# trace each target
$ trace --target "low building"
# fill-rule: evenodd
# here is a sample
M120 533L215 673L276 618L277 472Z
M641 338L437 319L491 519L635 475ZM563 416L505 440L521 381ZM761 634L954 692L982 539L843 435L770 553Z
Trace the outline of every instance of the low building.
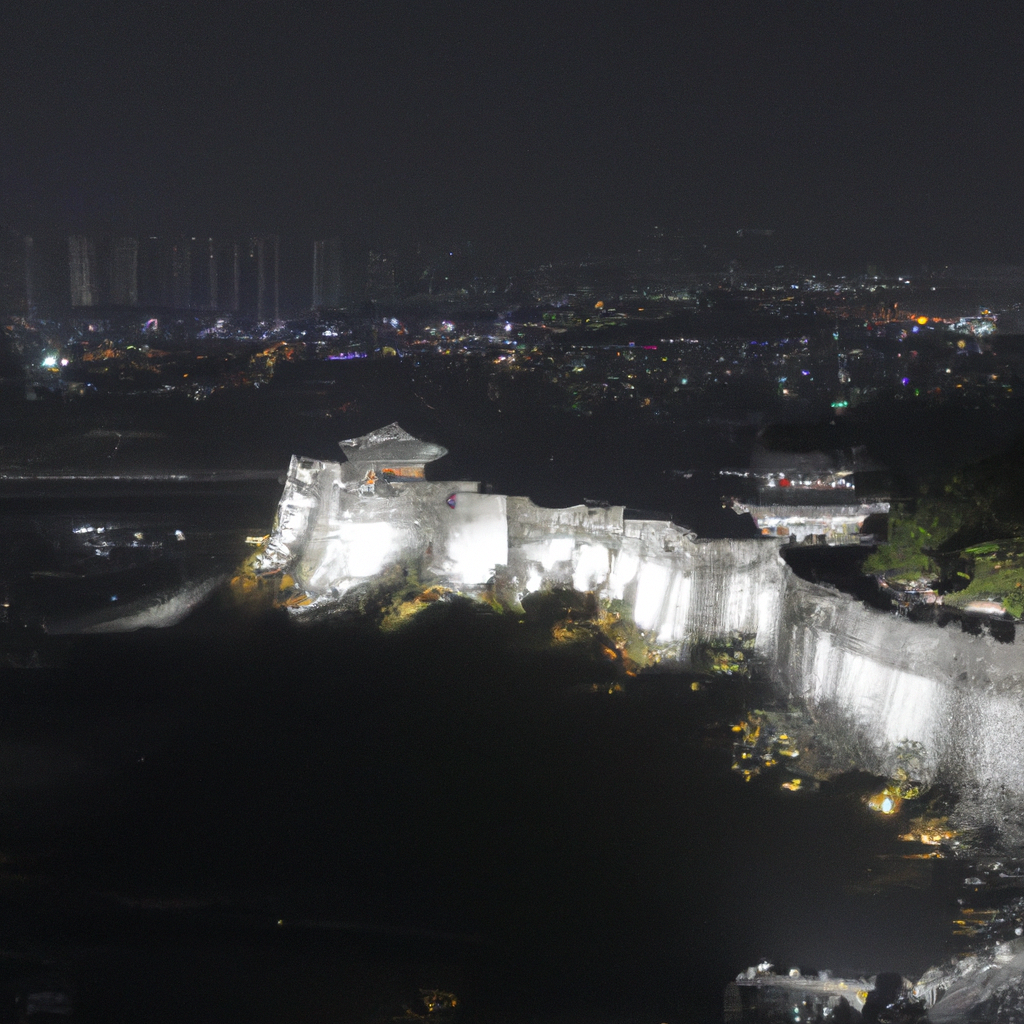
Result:
M873 534L862 533L865 522L872 516L889 514L889 502L865 502L857 504L817 505L747 504L734 499L731 506L737 514L750 514L763 536L783 538L792 543L821 543L829 545L852 545L875 542Z

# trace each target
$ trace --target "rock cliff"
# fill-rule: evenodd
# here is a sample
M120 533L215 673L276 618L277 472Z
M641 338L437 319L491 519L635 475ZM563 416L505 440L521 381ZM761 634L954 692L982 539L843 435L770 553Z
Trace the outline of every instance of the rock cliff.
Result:
M466 593L478 592L500 576L508 604L516 606L528 593L560 586L590 593L627 611L664 657L687 663L697 645L743 637L760 671L814 708L834 708L835 728L858 730L882 770L893 762L898 744L907 740L922 744L921 781L931 781L944 773L992 812L999 803L1024 798L1024 760L1019 751L1024 732L1024 664L1015 645L932 625L917 624L868 608L841 593L797 578L780 557L778 540L703 540L667 521L628 519L622 507L540 508L527 498L480 493L476 483L431 482L343 464L293 457L272 534L255 563L257 573L288 573L302 597L301 608L344 608L361 587L396 565L414 567L421 581Z

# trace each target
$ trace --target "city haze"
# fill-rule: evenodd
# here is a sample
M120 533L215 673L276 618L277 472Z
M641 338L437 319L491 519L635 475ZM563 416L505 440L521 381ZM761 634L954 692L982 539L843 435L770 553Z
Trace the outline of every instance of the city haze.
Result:
M635 249L659 238L694 256L737 231L772 232L770 259L819 261L1014 262L1020 258L1020 93L1013 76L1020 33L1018 12L995 4L969 14L960 6L907 3L648 5L601 11L582 6L371 4L296 13L281 6L181 5L164 9L95 2L12 14L0 129L6 155L0 164L0 220L21 231L117 236L296 236L303 252L318 238L342 237L347 249L442 250L470 246L487 264L571 257Z

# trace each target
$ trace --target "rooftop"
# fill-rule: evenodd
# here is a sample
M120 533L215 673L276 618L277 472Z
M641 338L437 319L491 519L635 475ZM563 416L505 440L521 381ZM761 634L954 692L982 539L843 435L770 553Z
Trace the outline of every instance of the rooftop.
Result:
M439 445L413 437L396 422L359 437L343 440L339 444L348 461L354 463L380 462L421 464L434 461L447 454L447 449Z

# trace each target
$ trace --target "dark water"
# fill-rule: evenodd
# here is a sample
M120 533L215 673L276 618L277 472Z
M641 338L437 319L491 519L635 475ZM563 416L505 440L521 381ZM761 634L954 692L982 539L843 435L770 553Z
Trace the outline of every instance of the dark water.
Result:
M78 582L34 575L28 558L8 583L17 614L2 628L7 665L0 681L0 1018L26 973L55 972L74 981L83 1018L93 1020L389 1020L414 1005L420 987L456 992L465 1020L719 1021L723 986L740 970L767 957L784 969L917 973L945 955L952 914L944 862L900 860L899 822L873 816L861 803L870 779L849 778L814 793L784 793L773 775L746 785L732 772L729 724L766 695L728 678L691 690L692 675L646 676L609 695L612 669L584 652L550 649L541 630L459 604L434 607L398 636L356 622L300 627L280 615L250 612L221 594L176 628L115 636L46 637L20 620ZM7 522L48 515L57 534L75 516L119 508L119 525L208 535L198 554L123 565L119 575L81 569L98 601L111 581L186 580L219 552L221 563L269 498L261 491L202 506L201 494L124 502L50 496L34 507L8 502Z
M456 606L440 611L397 639L354 627L296 628L276 618L249 620L213 610L172 631L102 639L77 638L47 649L53 668L16 672L5 683L3 820L14 873L2 947L33 947L74 965L93 1006L115 1005L122 1019L210 1019L243 987L251 1020L275 1020L283 1002L304 1008L294 1020L332 1019L320 1007L347 1007L348 1019L368 1019L423 987L456 991L477 1019L717 1020L723 985L745 966L767 956L784 967L919 971L942 954L950 916L936 862L886 861L898 824L871 816L859 801L864 782L807 794L782 793L776 778L745 785L729 771L728 727L748 695L731 680L691 691L689 676L660 676L627 683L625 693L591 692L608 671L580 657L537 651L516 625ZM175 985L178 971L194 979L204 999Z

